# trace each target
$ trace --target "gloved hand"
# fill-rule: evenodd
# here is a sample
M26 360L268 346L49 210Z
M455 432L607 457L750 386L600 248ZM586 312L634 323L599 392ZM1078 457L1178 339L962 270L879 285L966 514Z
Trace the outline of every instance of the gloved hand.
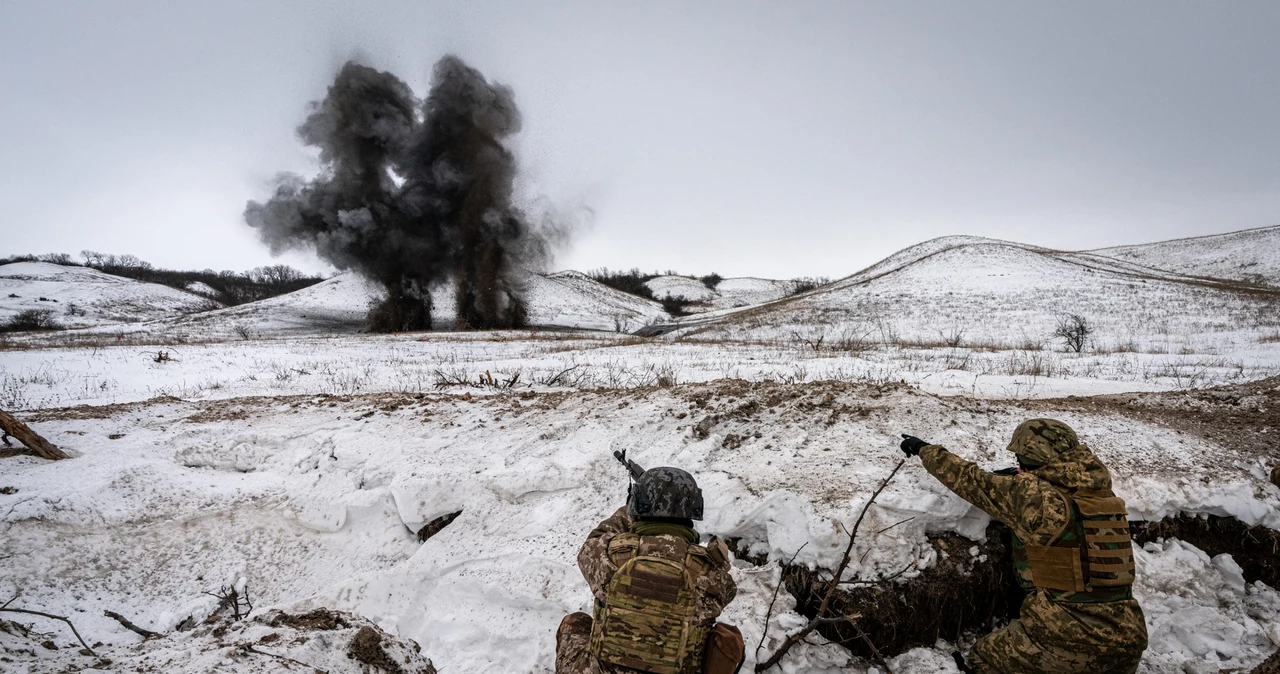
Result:
M906 434L902 434L903 440L899 446L908 457L919 456L920 449L931 444L916 437Z
M1016 476L1021 472L1019 468L1015 467L1008 467L992 471L993 475L1006 476Z

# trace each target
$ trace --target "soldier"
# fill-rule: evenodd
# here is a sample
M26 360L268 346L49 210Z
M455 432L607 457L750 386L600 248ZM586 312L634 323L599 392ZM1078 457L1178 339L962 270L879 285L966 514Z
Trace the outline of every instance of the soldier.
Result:
M966 672L1021 674L1045 672L1088 672L1092 674L1130 674L1136 671L1148 640L1143 612L1131 593L1135 567L1124 502L1112 492L1110 473L1067 424L1050 419L1034 419L1018 425L1009 447L1020 464L1016 474L989 473L941 448L904 433L901 448L908 456L920 456L925 469L953 492L1011 528L1014 563L1019 582L1027 593L1020 610L1020 618L976 641L968 656L968 667L957 652L957 664Z
M729 573L730 559L725 543L714 537L706 547L699 545L699 534L693 530L693 521L702 519L703 503L701 491L690 474L677 468L661 467L647 470L636 480L629 494L627 505L599 524L589 535L578 555L578 564L594 595L594 617L580 612L566 616L557 631L556 672L562 674L618 674L636 672L671 674L731 674L741 666L745 647L738 629L714 621L736 594L736 586Z

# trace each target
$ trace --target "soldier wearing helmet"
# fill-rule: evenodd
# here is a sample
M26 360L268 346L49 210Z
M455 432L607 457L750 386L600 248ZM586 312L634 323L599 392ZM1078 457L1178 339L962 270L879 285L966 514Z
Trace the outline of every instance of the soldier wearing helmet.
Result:
M1135 569L1124 501L1113 493L1110 472L1066 423L1048 419L1032 419L1018 426L1008 447L1016 456L1020 467L1014 474L990 473L940 447L906 434L900 448L910 456L920 456L925 469L953 492L1011 528L1014 563L1018 579L1026 593L1018 618L1005 627L976 641L966 660L955 654L961 670L983 674L1069 673L1128 674L1135 672L1148 643L1144 615L1132 593Z
M661 467L644 471L631 487L626 504L591 532L578 554L578 564L594 596L593 616L579 612L566 616L557 631L556 672L562 674L605 674L647 672L666 674L733 673L743 660L743 641L738 629L714 621L736 594L736 586L729 573L730 557L724 542L714 538L704 547L692 523L703 516L703 496L691 474L677 468Z

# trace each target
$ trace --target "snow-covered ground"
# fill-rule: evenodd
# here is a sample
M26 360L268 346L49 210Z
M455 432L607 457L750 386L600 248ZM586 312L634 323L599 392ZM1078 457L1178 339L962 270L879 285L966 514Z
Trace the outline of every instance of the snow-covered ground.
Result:
M1084 253L1062 253L1020 244L969 237L947 237L909 248L857 274L805 294L734 312L688 317L677 322L680 334L700 339L760 342L813 341L820 339L833 348L857 348L867 343L901 344L928 343L1005 349L1050 344L1058 320L1069 314L1079 314L1095 327L1090 342L1093 350L1109 351L1226 353L1251 350L1260 340L1280 335L1280 291L1244 290L1231 285L1207 282Z
M750 652L759 638L779 563L802 549L796 563L832 568L839 557L845 528L899 457L898 432L915 432L990 467L1007 464L1006 437L1022 418L1052 414L1072 424L1111 467L1135 517L1159 518L1176 512L1228 514L1248 523L1280 527L1280 490L1266 483L1261 458L1169 427L1108 411L935 397L900 385L721 383L628 391L486 395L397 394L351 397L309 395L196 402L167 398L113 407L51 410L28 416L47 437L78 456L54 464L23 456L4 459L0 555L0 594L21 593L22 606L73 616L85 638L123 647L138 640L101 612L116 610L148 629L167 632L188 616L203 617L217 601L200 593L243 578L263 610L276 605L302 611L319 605L350 610L416 642L443 672L550 672L555 625L566 612L588 608L590 597L573 561L586 533L625 498L626 475L610 454L620 448L645 465L679 465L695 473L709 498L703 533L738 538L773 561L764 567L734 563L741 592L724 617L742 627ZM1166 541L1140 551L1138 597L1146 608L1153 642L1143 672L1224 671L1255 664L1280 645L1280 594L1270 587L1246 584L1229 557L1212 558L1180 542ZM850 576L875 579L918 559L927 568L937 557L925 534L946 530L980 538L988 521L911 463L880 497L863 529L874 532L913 516L913 520L858 543ZM806 646L792 652L784 672L863 671L834 646ZM947 671L947 643L897 656L894 671ZM765 653L801 621L784 592ZM412 533L436 517L459 511L460 517L422 545ZM1275 403L1280 396L1240 398L1241 409ZM715 420L706 438L691 433L695 422L708 416ZM24 663L42 672L39 656Z
M83 635L124 668L159 666L168 671L266 671L287 664L246 650L239 640L267 638L266 626L244 623L220 641L188 631L144 645L102 611L118 611L145 628L164 632L213 611L219 586L248 585L259 617L275 606L298 612L321 606L350 611L422 646L422 653L444 672L548 672L552 669L555 625L566 612L587 608L590 596L573 563L580 540L626 496L626 475L610 454L620 448L644 465L678 465L695 473L709 499L702 533L737 538L767 563L734 562L740 595L723 617L744 630L751 665L782 562L834 568L847 526L898 459L898 433L913 432L990 467L1008 465L1007 435L1025 417L1053 416L1072 424L1111 467L1134 519L1158 519L1180 513L1213 514L1280 529L1280 491L1265 474L1280 457L1269 439L1280 402L1280 295L1158 269L1156 264L967 237L950 237L916 245L837 283L795 297L767 296L751 307L720 306L673 323L656 303L612 290L574 271L530 278L526 289L531 321L552 330L361 335L361 322L376 289L348 274L289 295L239 307L49 334L0 336L0 408L15 412L76 458L51 463L23 455L0 457L0 603L20 592L16 606L71 616ZM1143 673L1245 671L1280 647L1280 593L1260 583L1247 583L1230 555L1209 556L1184 542L1164 539L1139 550L1137 594L1146 611L1152 644ZM911 461L873 506L862 531L887 531L861 537L848 575L866 580L939 559L930 533L983 537L987 518L952 496ZM0 629L0 671L66 671L89 666L60 624L23 616L60 650ZM804 644L783 662L787 674L868 670L838 646ZM894 672L954 671L945 642L892 657ZM1050 333L1063 313L1081 313L1097 328L1083 353L1069 353ZM783 591L761 657L804 620ZM318 666L343 659L290 633L292 657ZM100 282L73 278L42 290L60 303ZM415 534L426 522L461 510L461 516L423 544ZM769 290L750 279L725 279L717 288L724 296ZM664 321L665 334L647 339L624 333ZM451 293L444 287L435 296L438 316L450 314Z
M657 299L682 298L691 301L684 309L691 313L726 310L751 306L780 299L790 294L795 287L795 282L748 277L727 278L720 281L712 288L699 279L683 276L659 276L645 283Z
M1091 252L1106 256L1194 276L1228 279L1273 286L1280 286L1280 226L1274 226L1209 236L1180 239L1148 244L1100 249Z
M52 311L54 320L63 326L75 328L147 321L216 308L221 306L209 298L161 285L141 282L104 273L91 268L59 265L41 262L19 262L0 266L0 322L5 322L19 312L32 309Z

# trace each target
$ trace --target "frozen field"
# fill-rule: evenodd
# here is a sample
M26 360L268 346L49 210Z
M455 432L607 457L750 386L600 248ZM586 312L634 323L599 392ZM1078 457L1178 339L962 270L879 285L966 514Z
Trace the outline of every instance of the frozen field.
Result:
M1266 476L1280 458L1280 293L1185 268L1158 270L1147 256L1070 253L969 237L947 237L909 248L857 274L802 295L783 298L771 281L727 279L704 313L673 321L656 303L615 291L573 271L530 278L526 289L536 330L367 335L360 328L373 289L350 274L262 303L191 313L170 308L140 283L100 295L112 302L160 308L137 323L95 319L78 331L0 336L0 409L14 412L75 458L52 463L10 451L0 453L0 602L68 616L109 665L81 653L63 624L24 616L30 635L0 622L0 671L360 671L341 651L356 625L318 635L274 626L271 611L346 610L396 636L397 657L448 672L550 672L556 624L565 613L588 607L589 594L573 562L581 540L626 497L626 473L610 456L618 448L645 466L676 465L695 473L709 499L702 533L737 539L739 596L724 615L746 635L749 668L806 620L782 591L762 650L755 652L783 562L817 570L836 566L848 526L899 458L898 433L912 432L991 468L1008 465L1007 436L1025 418L1049 416L1069 422L1110 466L1134 519L1157 523L1180 514L1219 516L1241 525L1280 529L1280 491ZM1174 538L1155 538L1137 550L1138 586L1152 639L1142 672L1246 672L1280 647L1280 592L1255 578L1242 549L1207 552ZM846 580L876 580L917 563L893 583L915 583L931 570L982 549L988 519L947 492L910 461L868 512ZM782 662L787 674L872 671L870 664L815 636ZM229 629L178 630L215 612L219 587L249 589L254 617ZM892 652L893 672L955 671L947 653L976 635ZM1081 353L1069 352L1052 330L1066 312L1086 315L1095 330ZM90 297L108 280L72 275L37 290L47 298ZM109 609L167 637L145 641L102 613ZM1178 244L1187 259L1213 259L1214 240ZM661 277L656 290L708 290L693 278ZM456 518L423 542L422 527L456 513ZM448 315L449 291L435 298L439 317ZM964 541L948 554L938 536ZM754 306L732 306L754 292Z
M1002 450L1013 427L1027 416L1056 416L1074 425L1112 468L1134 518L1159 519L1179 512L1230 515L1246 523L1280 527L1280 490L1266 483L1264 469L1276 459L1136 414L1133 400L1091 407L1071 401L1009 402L937 397L895 384L721 382L626 391L385 394L352 396L298 395L191 401L169 398L94 408L51 409L26 415L47 437L78 456L54 464L22 455L4 459L3 487L0 593L21 595L22 605L74 616L80 631L108 644L107 656L128 664L137 638L101 613L114 610L155 631L173 630L185 617L207 615L217 601L203 594L227 582L248 583L261 611L276 606L297 610L325 606L353 611L417 643L441 671L494 672L551 671L554 629L563 613L588 607L589 595L573 563L584 534L624 500L627 476L609 454L621 448L646 465L680 465L696 473L710 499L702 532L736 538L771 561L763 566L735 562L740 594L725 617L741 626L752 649L759 638L778 566L802 548L796 564L834 567L847 525L898 458L898 432L917 432L991 468L1011 462ZM1266 585L1246 582L1229 557L1211 557L1182 543L1167 540L1139 551L1139 594L1149 619L1153 644L1143 671L1232 671L1255 664L1280 645L1280 594ZM980 540L987 518L950 495L911 462L871 509L865 532L909 521L860 541L849 576L866 579L887 575L915 559L926 570L940 554L925 536L950 530ZM788 672L863 671L835 646L804 646L786 661ZM1232 392L1223 403L1235 414L1265 413L1280 401L1280 379ZM895 656L894 671L948 671L948 643ZM9 662L17 671L56 671L85 659L65 647ZM803 620L784 591L765 653ZM1153 400L1190 419L1207 405L1195 393ZM427 521L459 510L462 515L423 545L413 534ZM188 638L172 646L189 655L217 648ZM706 437L696 437L691 426L705 417L715 419ZM1241 432L1268 432L1236 422Z

